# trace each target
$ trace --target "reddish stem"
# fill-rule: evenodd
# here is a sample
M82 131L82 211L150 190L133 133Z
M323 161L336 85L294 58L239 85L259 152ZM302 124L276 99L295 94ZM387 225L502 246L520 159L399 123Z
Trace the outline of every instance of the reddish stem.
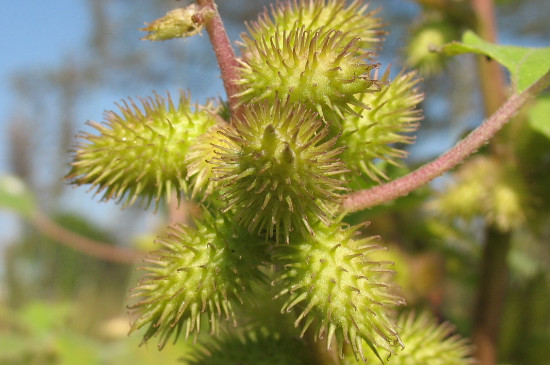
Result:
M197 0L198 4L202 6L211 16L205 20L205 25L216 56L221 71L221 75L228 98L230 109L232 113L236 112L238 99L234 96L239 92L238 86L235 82L238 77L238 63L233 49L226 32L221 18L217 9L217 6L213 0Z
M100 242L78 234L66 229L39 212L35 212L31 218L30 222L44 234L62 244L86 255L91 256L106 261L124 264L135 264L145 256L142 252L127 248L119 247Z
M543 77L521 93L512 96L486 121L453 148L432 162L425 165L405 176L385 184L347 195L344 199L342 205L342 210L352 212L372 207L408 194L434 179L459 164L467 157L489 141L531 97L535 95L550 84L550 72L547 72Z

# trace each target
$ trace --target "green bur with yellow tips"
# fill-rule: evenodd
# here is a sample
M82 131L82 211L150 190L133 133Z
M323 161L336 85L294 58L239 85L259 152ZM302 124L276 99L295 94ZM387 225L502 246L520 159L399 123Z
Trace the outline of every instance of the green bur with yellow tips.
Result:
M235 211L236 220L253 232L264 234L268 237L275 237L277 241L283 236L288 244L289 232L296 231L303 235L312 232L311 225L318 220L328 223L331 214L329 206L339 200L339 191L343 190L342 181L338 176L346 171L342 163L337 157L343 148L334 148L335 138L327 139L328 128L315 113L302 106L277 102L272 106L264 103L246 108L242 117L234 119L231 128L226 128L221 132L225 138L217 147L219 156L212 160L217 180L224 190L222 196L226 206L225 211Z
M359 226L347 228L337 222L327 226L320 224L315 226L315 236L300 237L292 236L290 246L279 246L277 256L279 264L283 267L276 281L286 288L278 295L288 297L282 309L283 313L297 308L299 315L294 325L302 327L302 335L313 324L315 334L320 338L326 337L327 347L331 346L334 338L342 357L344 343L350 344L356 356L363 358L363 340L378 357L378 348L393 353L395 347L401 345L396 326L392 318L394 307L404 304L404 300L392 292L392 285L387 283L390 272L387 267L390 263L369 260L369 253L382 247L373 244L374 237L358 239L353 239L358 233Z
M359 115L352 107L368 108L357 98L359 94L378 91L377 83L368 76L377 65L367 63L364 59L369 53L360 49L357 43L358 38L350 39L345 33L333 30L307 30L303 27L296 27L289 31L279 31L269 38L265 36L254 40L245 39L247 50L244 59L240 61L240 78L237 82L243 90L237 95L242 103L256 102L264 100L272 103L278 100L288 100L294 103L302 103L312 110L316 110L325 120L337 123L347 114Z
M258 20L246 25L253 40L264 38L269 39L279 31L304 27L305 30L312 31L321 30L323 37L332 29L343 32L348 41L358 37L357 44L360 49L369 50L377 49L382 41L385 33L382 29L383 25L382 20L376 17L377 11L366 12L369 6L362 1L356 0L347 5L345 0L296 0L292 1L281 1L271 6L270 11L266 10L258 16ZM248 36L244 34L245 42L249 43Z
M448 323L439 324L427 311L417 316L414 312L400 315L398 322L400 336L405 346L394 354L382 353L383 364L394 365L471 365L477 363L472 356L473 349L467 340L453 333L455 329ZM351 357L347 357L342 365L359 365L364 363L355 360ZM376 357L369 353L366 357L367 363L380 363Z
M342 134L337 144L347 147L341 156L354 176L364 173L372 179L378 182L380 177L387 178L384 172L377 166L377 162L381 160L396 165L399 159L406 157L406 152L398 148L395 144L410 144L415 140L407 134L416 130L419 122L422 118L422 111L416 107L423 101L424 94L418 89L419 79L415 72L401 72L391 81L389 66L379 79L381 86L380 91L376 93L364 94L360 101L369 105L371 109L357 111L361 116L349 116L342 123Z
M234 303L246 303L252 280L264 280L259 268L263 263L265 247L246 232L221 215L216 217L203 210L203 216L195 221L195 228L181 225L170 228L166 236L157 241L163 246L156 254L150 256L145 260L153 265L145 268L148 272L137 287L133 289L133 297L138 297L137 302L130 306L131 314L136 316L131 333L145 326L144 342L155 335L160 335L159 348L163 347L172 334L176 331L176 337L184 329L186 338L191 333L200 331L203 316L208 317L210 332L218 332L220 316L235 322L233 307Z
M91 126L98 131L99 135L82 132L78 137L83 141L75 148L72 168L67 177L73 184L80 185L89 184L99 193L103 193L103 200L117 199L131 206L139 197L147 207L153 199L157 206L163 196L169 201L174 188L180 196L188 190L185 158L190 146L194 144L195 139L217 122L210 105L204 108L192 107L189 95L181 91L177 107L169 96L165 98L157 94L153 98L141 99L142 109L131 100L119 105L120 113L106 112L106 123L102 124L91 122Z

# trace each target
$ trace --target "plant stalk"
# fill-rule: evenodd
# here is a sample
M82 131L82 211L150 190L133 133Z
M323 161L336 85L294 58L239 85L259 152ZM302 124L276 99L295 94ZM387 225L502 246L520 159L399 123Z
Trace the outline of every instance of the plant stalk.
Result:
M205 26L215 53L219 65L224 86L228 97L229 107L233 116L237 112L238 104L238 100L235 96L239 90L238 86L235 82L238 77L238 65L239 65L223 24L222 20L218 11L217 6L213 0L197 0L198 4L211 11L211 17L205 20Z
M119 247L100 242L78 234L67 229L57 224L41 212L35 212L30 219L30 223L47 236L54 239L62 244L86 255L91 256L106 261L117 263L134 265L146 256L142 252L127 248Z
M505 300L508 283L508 272L507 257L510 246L511 234L507 232L501 232L493 225L489 225L486 229L486 237L480 265L480 272L478 292L474 309L474 318L473 341L475 345L476 357L480 365L488 365L497 364L498 352L498 336Z

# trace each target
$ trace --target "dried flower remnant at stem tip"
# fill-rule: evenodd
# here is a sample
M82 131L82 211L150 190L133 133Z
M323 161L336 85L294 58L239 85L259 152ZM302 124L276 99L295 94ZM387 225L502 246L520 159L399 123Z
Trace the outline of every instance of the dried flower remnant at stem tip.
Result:
M212 10L208 9L202 9L196 4L192 4L184 8L180 8L170 11L164 16L148 24L146 28L139 29L150 33L141 40L162 41L175 38L184 38L192 36L199 33L204 27L204 22L212 16Z

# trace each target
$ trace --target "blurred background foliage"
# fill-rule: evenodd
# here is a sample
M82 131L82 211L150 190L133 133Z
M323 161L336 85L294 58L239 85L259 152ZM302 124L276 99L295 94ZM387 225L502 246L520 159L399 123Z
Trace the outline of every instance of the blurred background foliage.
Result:
M121 213L114 203L100 205L83 191L69 190L61 179L67 172L74 132L88 128L83 125L92 104L108 110L120 98L150 95L152 90L176 92L178 88L190 88L194 99L200 102L223 93L214 58L205 34L183 41L156 43L137 42L140 26L185 3L168 0L80 0L86 3L92 27L78 52L70 52L57 66L47 69L20 69L10 80L16 100L7 122L9 168L0 175L0 208L12 213L9 224L16 224L18 235L0 246L4 250L0 286L0 364L176 364L185 352L185 340L159 351L152 345L139 347L139 336L126 337L129 326L125 305L128 288L136 284L140 253L153 249L152 240L168 222L185 219L187 211L166 206L156 215L132 207ZM398 281L410 306L419 310L428 308L441 320L450 320L462 335L470 337L476 324L476 302L485 263L483 251L487 241L495 237L505 246L506 274L499 283L505 286L506 298L499 327L498 362L504 364L550 364L550 201L550 142L548 103L550 94L545 94L514 119L492 144L448 175L402 199L350 216L350 222L372 221L367 233L381 235L391 248L382 254L395 263ZM423 105L426 116L410 153L407 167L390 167L390 177L400 176L451 147L457 140L479 124L485 114L474 56L447 58L427 51L427 47L459 39L464 30L473 28L468 1L374 0L371 8L382 7L381 16L387 21L389 34L379 61L392 64L395 75L405 63L422 71L426 100ZM528 46L548 46L550 2L543 0L497 0L499 41ZM251 20L270 1L220 0L219 7L233 41L245 29L242 21ZM100 252L88 249L86 238L102 244Z

